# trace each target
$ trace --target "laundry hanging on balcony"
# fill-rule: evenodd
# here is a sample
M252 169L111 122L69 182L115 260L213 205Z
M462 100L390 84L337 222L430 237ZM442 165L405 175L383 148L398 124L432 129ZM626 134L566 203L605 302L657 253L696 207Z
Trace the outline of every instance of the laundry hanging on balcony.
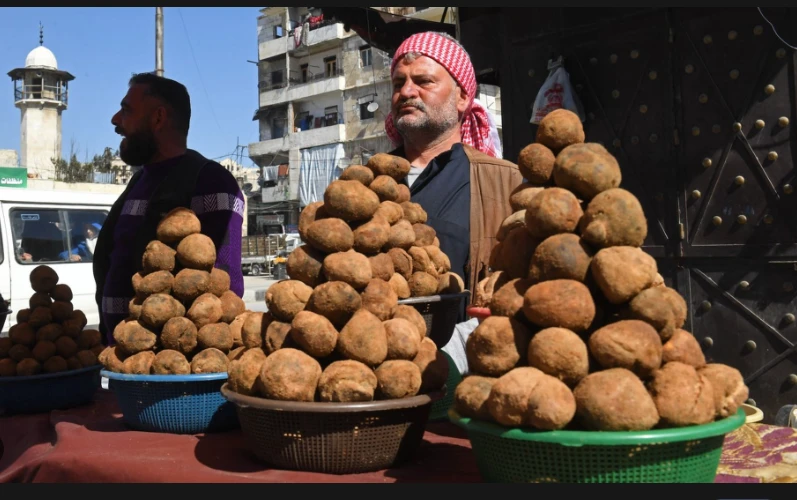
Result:
M300 149L299 190L299 200L302 207L317 201L323 201L324 192L329 184L340 176L343 169L348 165L344 163L345 153L342 143Z

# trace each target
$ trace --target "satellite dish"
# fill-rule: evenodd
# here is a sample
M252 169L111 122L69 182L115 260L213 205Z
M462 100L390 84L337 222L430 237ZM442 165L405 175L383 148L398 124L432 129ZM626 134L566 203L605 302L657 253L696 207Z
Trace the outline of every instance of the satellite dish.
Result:
M367 110L370 112L375 112L379 107L378 103L374 101L371 101L367 106Z

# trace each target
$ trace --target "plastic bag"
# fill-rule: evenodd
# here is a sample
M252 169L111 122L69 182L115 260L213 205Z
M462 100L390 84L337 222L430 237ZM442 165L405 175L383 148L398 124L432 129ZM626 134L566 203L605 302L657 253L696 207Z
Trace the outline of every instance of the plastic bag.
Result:
M553 64L549 64L550 72L538 93L533 106L530 123L537 124L549 113L554 110L563 108L571 111L577 114L583 123L585 120L585 116L582 104L572 89L569 75L565 69L561 64L561 60Z

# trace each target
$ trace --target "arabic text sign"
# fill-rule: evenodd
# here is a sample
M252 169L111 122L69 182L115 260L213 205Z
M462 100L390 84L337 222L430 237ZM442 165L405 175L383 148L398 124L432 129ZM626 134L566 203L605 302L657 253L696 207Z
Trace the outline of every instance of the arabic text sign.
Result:
M0 188L27 188L27 169L18 167L0 167Z

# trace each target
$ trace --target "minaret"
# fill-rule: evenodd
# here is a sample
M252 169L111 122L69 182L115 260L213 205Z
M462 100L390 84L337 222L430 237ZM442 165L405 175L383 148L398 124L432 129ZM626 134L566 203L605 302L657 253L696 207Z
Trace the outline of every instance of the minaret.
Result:
M21 110L20 166L28 168L28 173L41 178L54 178L54 167L51 158L60 158L62 141L61 128L61 114L67 108L68 82L76 78L68 72L59 70L54 54L43 45L43 28L40 23L40 44L27 55L24 67L14 69L8 73L14 83L14 96L15 106Z

